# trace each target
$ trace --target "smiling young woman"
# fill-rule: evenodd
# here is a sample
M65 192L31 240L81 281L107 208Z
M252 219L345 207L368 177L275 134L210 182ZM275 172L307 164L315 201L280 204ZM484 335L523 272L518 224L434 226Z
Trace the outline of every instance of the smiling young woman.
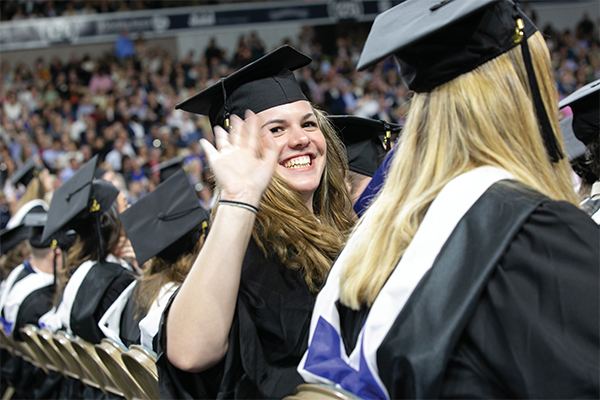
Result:
M202 144L218 184L221 197L213 212L210 234L181 288L167 307L159 335L159 372L162 395L174 398L281 398L290 394L302 380L295 369L306 347L310 316L316 295L352 224L350 203L344 182L347 165L342 145L327 119L307 101L291 71L309 63L311 59L285 45L180 104L178 108L209 116L215 132L216 148L203 139ZM200 373L182 375L181 370Z
M261 129L272 133L276 144L279 150L278 164L275 172L294 189L300 193L307 208L312 211L312 203L313 195L320 183L325 167L327 146L325 138L318 124L316 114L308 101L302 100L295 102L281 105L261 112L257 115Z

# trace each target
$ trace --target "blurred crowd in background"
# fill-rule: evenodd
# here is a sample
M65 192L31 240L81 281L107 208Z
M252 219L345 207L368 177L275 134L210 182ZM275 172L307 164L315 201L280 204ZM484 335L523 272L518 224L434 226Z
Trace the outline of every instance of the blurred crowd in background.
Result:
M67 0L69 1L61 0L3 0L0 4L0 16L1 20L15 20L28 18L52 17L124 11L131 11L148 10L164 8L184 7L202 5L215 5L227 3L256 2L274 1L272 0Z
M260 31L240 36L236 51L231 55L219 47L218 37L206 48L174 60L165 49L150 45L141 35L133 39L124 31L115 43L113 51L95 59L86 54L74 55L66 63L58 59L38 59L33 66L13 63L7 56L1 59L0 160L0 204L3 216L2 229L21 193L9 181L16 169L32 156L37 156L50 171L44 190L48 200L53 190L69 178L94 155L99 154L103 167L113 175L111 179L127 196L129 202L133 204L159 184L158 164L181 156L203 207L210 209L214 200L213 180L198 143L201 137L213 140L208 118L175 110L175 105L270 51L262 42ZM387 60L365 72L357 73L355 68L365 37L337 37L335 49L326 54L312 27L305 27L299 36L285 41L313 58L313 63L296 73L308 98L318 107L331 114L349 114L402 123L410 104L411 93L399 78L392 60ZM597 21L584 14L581 21L571 29L559 32L551 26L541 27L551 52L557 90L561 99L587 83L600 78L600 56ZM85 12L120 11L165 6L166 1L96 1L44 2L2 1L2 20L28 16L71 15L70 11ZM170 7L192 3L168 1Z

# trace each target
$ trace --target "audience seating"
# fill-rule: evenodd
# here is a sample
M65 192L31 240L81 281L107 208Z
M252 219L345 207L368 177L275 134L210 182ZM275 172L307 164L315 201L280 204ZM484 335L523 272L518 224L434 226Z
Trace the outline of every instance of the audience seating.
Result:
M69 341L77 355L77 359L88 377L89 382L83 382L106 393L105 384L106 380L103 374L101 367L96 358L92 356L89 347L94 347L89 343L84 341L79 338L76 338Z
M153 351L142 346L135 345L131 345L129 351L121 353L121 357L124 364L131 375L149 397L153 399L160 398L158 383L158 372L156 366L156 355Z
M21 336L24 341L24 345L27 345L30 351L30 355L36 362L36 366L43 370L46 374L51 370L57 371L59 369L52 365L52 361L48 359L48 358L42 349L41 344L37 335L37 329L31 325L27 325L21 329Z
M149 399L151 398L142 388L126 368L121 358L121 354L128 350L111 339L103 339L101 343L94 346L97 353L103 364L113 376L116 387L120 389L124 396L127 400L140 399Z
M100 390L105 394L123 397L128 400L147 400L160 398L156 360L157 356L155 352L141 345L131 345L128 349L120 343L110 339L103 339L101 343L95 345L61 331L54 333L46 329L39 329L31 324L21 329L23 342L17 341L0 329L0 347L13 356L20 357L47 373L51 371L58 371L66 377L80 380L84 384ZM291 396L287 396L284 400L361 400L350 392L327 385L315 384L300 384ZM10 400L15 390L9 386L0 400Z
M61 331L60 331L52 335L52 341L54 344L64 362L66 375L79 380L86 384L87 377L78 360L78 355L72 347L67 334Z

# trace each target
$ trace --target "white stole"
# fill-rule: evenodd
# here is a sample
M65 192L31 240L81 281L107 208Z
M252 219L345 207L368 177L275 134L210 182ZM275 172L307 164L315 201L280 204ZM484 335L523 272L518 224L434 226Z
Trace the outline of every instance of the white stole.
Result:
M70 317L74 302L80 287L89 272L98 262L89 260L81 264L72 275L64 289L62 300L59 305L40 317L39 322L40 327L49 329L54 332L58 331L59 329L64 328L69 334L73 334L70 325ZM133 270L124 260L117 259L114 255L110 254L106 257L106 261L119 264L126 269Z
M35 291L49 285L52 285L54 281L54 275L39 271L28 275L13 285L9 292L9 295L4 306L4 313L6 321L13 324L16 322L17 316L21 305L25 298Z
M139 322L141 344L146 347L156 351L153 347L153 340L158 331L163 312L168 302L180 285L173 283L168 283L162 287L156 300L155 300L146 316Z
M129 285L109 307L98 322L98 326L106 337L124 345L120 337L121 316L129 298L130 298L138 281L134 279Z
M320 343L313 343L313 338L318 322L323 320L334 328L339 338L341 359L354 370L361 374L361 357L368 368L367 372L376 382L381 392L389 400L389 392L379 377L376 353L388 332L422 278L432 266L441 249L459 222L476 201L496 182L506 179L512 179L512 175L503 169L487 166L474 169L455 178L446 185L432 203L408 248L377 297L359 334L356 346L348 357L341 337L340 320L335 304L339 297L339 288L340 276L346 261L348 252L343 250L330 272L326 284L318 295L312 317L309 338L309 346L297 370L306 382L323 383L349 389L331 380L309 371L311 366L306 364L311 348L318 349ZM345 249L352 248L359 240L369 240L367 235L359 228L346 244Z

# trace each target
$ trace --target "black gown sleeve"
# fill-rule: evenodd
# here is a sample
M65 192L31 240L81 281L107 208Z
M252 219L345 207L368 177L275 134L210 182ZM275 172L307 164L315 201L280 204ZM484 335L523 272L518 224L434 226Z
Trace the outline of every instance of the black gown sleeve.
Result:
M447 367L440 398L599 398L599 302L600 239L598 226L580 210L565 202L544 202L535 211L512 242L487 286L477 306L474 316L461 336Z
M141 334L139 326L140 320L144 318L146 314L142 315L138 312L137 301L133 292L126 303L126 305L121 315L120 328L120 338L124 345L129 348L133 344L137 345L141 343Z
M174 294L164 311L157 337L159 385L162 398L275 399L291 395L295 387L303 382L296 369L307 347L311 312L314 305L314 298L299 271L288 268L280 261L264 257L255 243L251 240L244 259L238 299L230 333L228 350L223 360L214 367L199 373L188 373L175 368L168 360L166 353L166 335L165 322Z

